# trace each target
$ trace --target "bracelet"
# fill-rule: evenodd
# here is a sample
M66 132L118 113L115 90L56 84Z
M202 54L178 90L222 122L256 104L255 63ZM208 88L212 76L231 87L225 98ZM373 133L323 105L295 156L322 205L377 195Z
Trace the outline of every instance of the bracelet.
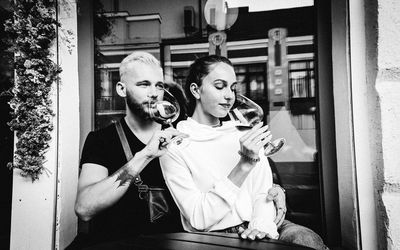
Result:
M249 161L254 162L259 162L260 160L260 158L259 157L255 158L253 158L247 155L241 151L239 149L238 153L240 156Z

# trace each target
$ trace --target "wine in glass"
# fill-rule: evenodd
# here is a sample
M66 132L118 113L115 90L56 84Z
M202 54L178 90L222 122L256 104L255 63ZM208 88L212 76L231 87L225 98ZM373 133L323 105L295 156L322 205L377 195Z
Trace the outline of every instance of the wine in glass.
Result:
M238 121L239 123L237 127L242 130L251 128L258 123L263 121L264 113L261 107L257 104L248 98L240 94L237 94L235 104L229 112L229 116L231 120ZM267 156L271 156L276 153L282 148L285 143L285 138L279 138L267 143L264 147L264 154Z
M164 90L163 100L161 100L154 102L148 102L148 111L150 118L160 124L168 126L172 126L171 124L179 118L180 112L180 107L179 103L175 97L168 91ZM172 138L171 142L176 142L174 143L180 144L183 138L178 138L174 137L176 138Z

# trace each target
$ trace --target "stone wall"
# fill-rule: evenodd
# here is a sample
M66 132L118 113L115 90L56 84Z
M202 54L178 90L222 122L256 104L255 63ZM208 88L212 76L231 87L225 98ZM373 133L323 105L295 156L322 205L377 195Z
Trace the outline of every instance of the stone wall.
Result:
M374 147L382 152L375 152L376 160L376 188L378 195L378 212L377 216L379 229L379 249L400 249L400 142L400 37L400 1L396 0L378 0L376 5L373 1L366 1L371 3L371 9L367 9L366 14L376 6L377 19L376 25L366 25L370 29L376 29L377 39L376 38L375 52L370 50L370 54L376 54L376 69L374 70L372 65L368 65L371 70L376 72L375 87L377 93L378 103L377 110L379 110L378 119L375 123L376 129L380 129L381 145ZM373 51L374 46L370 46Z

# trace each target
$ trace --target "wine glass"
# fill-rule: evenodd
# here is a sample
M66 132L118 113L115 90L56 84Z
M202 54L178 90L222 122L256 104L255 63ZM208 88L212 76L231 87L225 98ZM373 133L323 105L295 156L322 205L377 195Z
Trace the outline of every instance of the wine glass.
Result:
M264 113L261 107L257 104L248 98L240 94L237 94L235 103L231 110L228 113L231 120L241 123L237 125L238 129L243 130L251 128L258 123L263 121ZM271 156L276 153L282 148L285 143L285 138L279 138L274 140L267 143L264 147L264 154L267 156Z
M163 99L155 102L148 102L148 112L151 119L160 124L168 126L173 126L171 124L177 120L180 114L181 109L178 101L169 91L165 89L164 92ZM175 137L170 141L175 143L180 144L183 139Z

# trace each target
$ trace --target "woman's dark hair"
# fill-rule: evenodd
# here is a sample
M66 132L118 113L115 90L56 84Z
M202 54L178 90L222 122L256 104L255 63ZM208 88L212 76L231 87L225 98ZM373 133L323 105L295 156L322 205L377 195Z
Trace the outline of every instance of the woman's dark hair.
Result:
M170 93L175 97L177 101L180 106L180 113L178 118L172 124L175 129L176 127L176 126L179 121L186 120L187 118L187 113L186 108L187 102L184 91L181 85L180 85L176 83L166 83L167 88Z
M188 75L186 79L185 90L187 101L187 112L188 116L192 116L196 105L196 100L192 93L191 94L190 87L191 83L196 83L200 87L205 76L207 76L213 69L213 65L220 62L225 63L233 67L233 65L230 60L225 57L216 55L211 55L202 57L195 60L190 66Z

